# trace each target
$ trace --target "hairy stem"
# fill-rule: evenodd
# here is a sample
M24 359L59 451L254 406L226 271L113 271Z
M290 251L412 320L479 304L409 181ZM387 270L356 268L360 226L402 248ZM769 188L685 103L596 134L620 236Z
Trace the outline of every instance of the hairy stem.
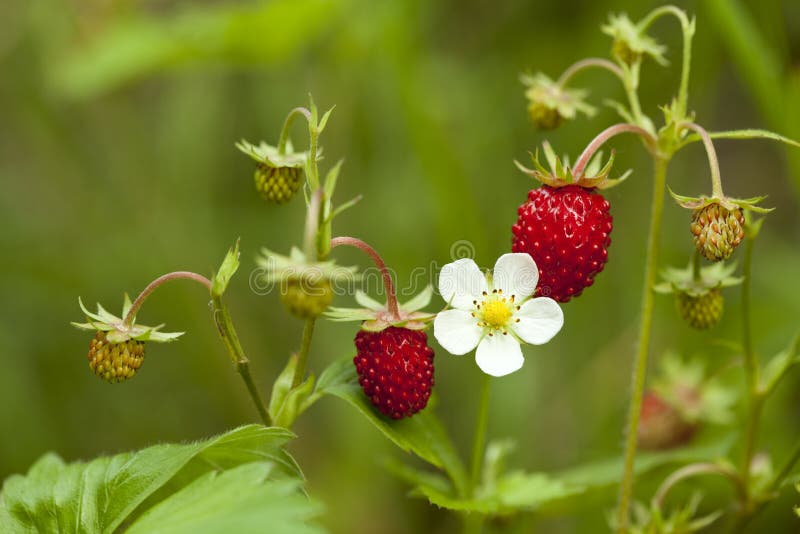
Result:
M213 317L221 338L233 363L245 384L249 394L264 425L270 426L272 422L250 373L249 366L249 361L242 348L228 311L220 296L212 296L212 303Z
M479 482L483 463L488 420L491 379L489 375L482 373L482 379L480 395L478 403L478 408L475 431L473 439L471 463L470 476L470 495L474 496L474 494Z
M387 294L387 305L389 313L396 319L400 320L399 310L394 283L391 274L382 258L375 249L363 241L357 238L346 236L336 237L331 240L331 249L340 246L351 246L359 249L368 254L379 270L381 274L385 290Z
M573 169L573 176L577 179L581 177L585 169L592 157L603 144L615 136L624 133L633 133L641 136L650 147L655 148L656 139L648 132L641 127L626 123L621 123L609 127L604 130L593 139L586 147L577 160Z
M311 345L316 319L315 317L306 319L301 340L301 346L297 356L297 362L294 373L292 383L292 388L299 386L302 382L304 377Z
M556 81L559 86L563 87L580 71L590 68L601 68L611 72L625 84L625 75L621 68L614 63L606 59L598 58L586 58L575 63L566 69Z
M742 459L741 472L749 496L751 465L757 444L757 434L765 397L759 389L759 365L752 345L751 316L751 298L752 255L754 240L753 236L748 235L745 242L742 289L741 297L742 305L742 341L744 353L744 366L749 400L744 450Z
M212 288L212 284L209 279L197 273L186 271L177 271L162 275L146 286L133 302L131 307L127 314L123 320L123 325L130 326L138 311L148 296L156 290L161 285L169 281L179 279L186 279L193 280L205 286L210 292Z
M710 168L712 183L712 196L716 198L721 198L724 196L721 182L721 177L717 155L713 143L709 134L703 127L695 123L687 122L680 125L690 129L699 134L705 147Z
M289 136L290 128L294 120L299 114L305 117L307 121L311 122L311 112L307 109L303 107L298 107L291 110L287 116L282 129L281 132L278 145L278 153L281 155L285 154L286 147Z
M656 280L659 254L659 246L665 191L666 172L668 160L662 157L656 157L655 161L650 225L648 235L644 282L641 307L641 315L638 342L638 348L633 367L633 376L631 386L631 397L628 415L625 441L624 468L620 487L617 514L618 533L624 534L628 533L629 514L634 478L634 463L637 447L639 422L646 375L654 300L653 286Z

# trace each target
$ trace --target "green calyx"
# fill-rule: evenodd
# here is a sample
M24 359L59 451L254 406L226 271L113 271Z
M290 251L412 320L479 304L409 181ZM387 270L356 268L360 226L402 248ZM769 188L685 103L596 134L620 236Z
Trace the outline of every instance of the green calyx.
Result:
M707 266L701 267L696 274L691 262L687 268L668 267L661 271L663 281L653 287L656 292L664 294L677 294L681 293L696 297L702 296L713 290L742 284L743 278L732 276L736 267L735 263L727 265L721 262Z
M337 322L358 321L362 322L361 328L366 331L375 332L383 330L391 326L401 327L413 330L424 330L436 315L419 311L430 303L433 292L433 287L429 285L421 292L403 304L398 305L398 316L394 316L390 311L387 303L383 304L373 299L360 290L355 292L355 299L363 308L332 308L324 315L330 320Z
M608 189L622 183L633 171L627 171L617 179L609 179L615 156L613 152L604 165L602 152L597 152L592 158L579 177L575 175L569 161L566 157L562 159L558 157L550 144L546 140L543 144L543 152L549 168L545 167L539 160L539 149L531 157L534 168L530 169L524 166L515 160L515 165L524 173L532 177L543 184L553 187L563 187L569 185L575 185L586 188Z
M702 195L698 197L693 197L680 195L668 188L670 194L679 206L688 209L697 210L712 205L718 205L730 211L740 209L750 211L757 213L768 213L774 210L774 208L764 208L756 205L760 202L764 200L767 196L761 196L744 199L740 199L724 196L708 196Z
M720 322L724 309L724 298L721 292L721 288L740 284L744 279L732 276L736 265L726 265L722 263L716 263L710 266L700 268L691 266L683 269L669 268L662 271L663 282L655 286L654 290L660 293L674 294L676 298L676 307L683 320L693 328L703 330L713 327Z
M643 57L648 56L663 66L669 64L664 55L666 47L660 44L634 24L625 13L610 15L608 22L601 27L602 32L613 38L612 53L617 60L626 65L632 65L639 62Z
M158 331L165 325L149 326L137 324L134 317L127 322L124 320L128 315L132 305L130 299L126 293L124 300L122 315L118 317L108 312L98 302L96 314L89 312L79 297L79 305L86 317L88 322L84 323L70 323L76 327L85 331L104 332L109 343L124 343L130 340L162 342L171 342L181 336L184 332L162 332Z
M305 151L295 152L290 141L286 143L285 151L281 152L278 147L272 146L262 141L258 146L254 145L243 139L235 144L236 148L249 156L257 162L273 168L293 168L302 169L306 164L309 157L309 153ZM321 160L321 156L318 155L317 160Z
M305 255L295 246L287 257L264 248L256 262L262 270L259 276L259 283L276 284L280 292L281 300L291 314L301 318L315 317L323 313L332 301L334 294L334 287L345 287L359 279L356 267L345 267L337 265L334 261L308 261Z
M707 375L704 364L699 360L685 360L673 353L668 353L662 359L659 373L653 384L653 388L665 401L676 409L687 422L695 424L705 422L716 424L727 424L734 420L733 407L736 400L736 393L722 385L720 381Z
M573 120L579 112L592 117L595 113L595 108L584 101L589 91L578 89L569 89L565 88L542 73L538 73L534 75L526 74L521 76L522 83L527 87L525 95L528 100L528 111L533 122L536 127L547 130L554 129L561 125L566 120Z

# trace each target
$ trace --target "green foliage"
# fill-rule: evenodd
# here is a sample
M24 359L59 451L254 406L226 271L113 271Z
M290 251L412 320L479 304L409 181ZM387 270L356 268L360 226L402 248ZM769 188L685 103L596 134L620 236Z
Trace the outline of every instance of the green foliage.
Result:
M251 425L238 428L216 437L194 443L157 445L139 451L97 458L89 462L66 463L54 453L48 453L36 462L25 476L15 475L5 481L0 499L0 532L110 533L127 524L130 532L167 532L213 532L216 527L232 528L241 532L254 532L268 522L274 521L278 532L314 532L304 522L318 510L302 493L303 476L293 459L282 447L294 436L285 429Z
M239 240L237 239L235 245L229 249L219 269L213 278L211 292L213 297L219 297L224 294L231 279L238 269L240 265L239 256L240 256L239 247Z
M462 493L466 486L466 474L462 463L442 424L435 415L433 409L433 402L424 410L409 418L395 421L387 418L376 411L359 386L357 374L351 358L345 358L334 363L321 374L317 386L316 394L321 395L327 394L340 398L356 409L386 437L403 450L412 453L434 466L444 470L452 481L458 493Z

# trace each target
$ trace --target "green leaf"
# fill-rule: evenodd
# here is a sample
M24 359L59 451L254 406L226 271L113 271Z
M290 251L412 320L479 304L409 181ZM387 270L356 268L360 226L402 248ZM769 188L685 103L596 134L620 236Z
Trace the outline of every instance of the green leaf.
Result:
M111 532L199 478L211 472L218 472L256 461L269 463L285 478L302 479L302 475L293 459L282 448L294 435L286 429L249 425L206 440L193 443L156 445L139 451L98 458L87 463L81 462L66 464L53 453L45 455L30 470L26 476L14 475L5 480L0 499L0 532L57 532L62 533Z
M348 357L333 363L320 375L316 394L321 395L326 394L336 396L352 406L398 447L413 454L448 473L460 493L466 486L466 476L464 468L454 446L441 423L435 415L430 405L412 417L400 420L390 420L376 411L359 386L352 359Z
M427 485L421 485L415 488L415 493L426 498L434 505L456 511L473 512L494 515L509 515L524 511L533 511L546 504L580 494L584 488L575 486L542 473L526 473L520 471L511 473L497 481L497 485L488 493L479 488L475 498L461 499L443 492L438 488Z
M236 242L228 251L218 271L213 278L212 287L212 296L219 297L223 295L232 277L238 269L240 264L239 259L239 238Z
M127 534L174 533L213 534L226 531L235 532L264 532L268 530L271 534L306 534L322 532L320 528L307 524L308 520L319 513L319 507L302 494L300 480L271 480L273 467L270 463L258 462L242 465L221 473L214 471L207 473L167 499L147 511L126 530Z
M776 355L767 363L762 374L761 381L761 390L767 395L772 392L789 369L800 362L800 357L798 354L798 350L800 343L800 335L796 335L787 348Z
M232 3L209 5L193 3L169 13L154 13L148 16L143 9L135 15L120 17L99 27L92 37L62 54L50 66L49 81L55 91L75 98L90 98L160 73L193 65L228 63L238 65L268 65L280 67L314 44L346 11L347 3L324 0L273 0L269 2Z
M272 394L269 405L269 413L275 425L290 428L299 415L307 409L317 399L309 400L314 388L314 379L313 374L296 387L292 388L292 384L297 362L297 356L293 354L286 366L274 383L272 390Z

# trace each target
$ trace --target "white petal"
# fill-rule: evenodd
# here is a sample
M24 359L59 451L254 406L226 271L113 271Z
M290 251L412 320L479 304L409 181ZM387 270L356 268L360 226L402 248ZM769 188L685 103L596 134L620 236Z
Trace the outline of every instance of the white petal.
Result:
M539 272L535 262L528 253L510 253L500 256L494 267L493 276L493 284L495 289L501 289L505 295L514 295L519 302L534 293L539 279Z
M483 333L482 329L477 326L477 320L471 316L470 312L459 310L448 310L438 313L434 321L434 336L442 347L453 355L462 355L475 349Z
M476 362L482 371L492 376L500 377L511 373L521 368L524 362L519 342L512 336L508 334L495 334L491 336L485 336L478 346L476 353Z
M443 266L439 276L439 291L445 301L451 304L454 308L466 310L473 309L473 300L480 300L483 292L488 290L488 285L485 277L473 260L468 258L464 258Z
M557 302L550 298L542 297L529 300L522 305L519 311L514 314L514 319L520 320L511 324L515 333L525 342L537 345L546 343L556 335L562 327L564 322L563 313Z

